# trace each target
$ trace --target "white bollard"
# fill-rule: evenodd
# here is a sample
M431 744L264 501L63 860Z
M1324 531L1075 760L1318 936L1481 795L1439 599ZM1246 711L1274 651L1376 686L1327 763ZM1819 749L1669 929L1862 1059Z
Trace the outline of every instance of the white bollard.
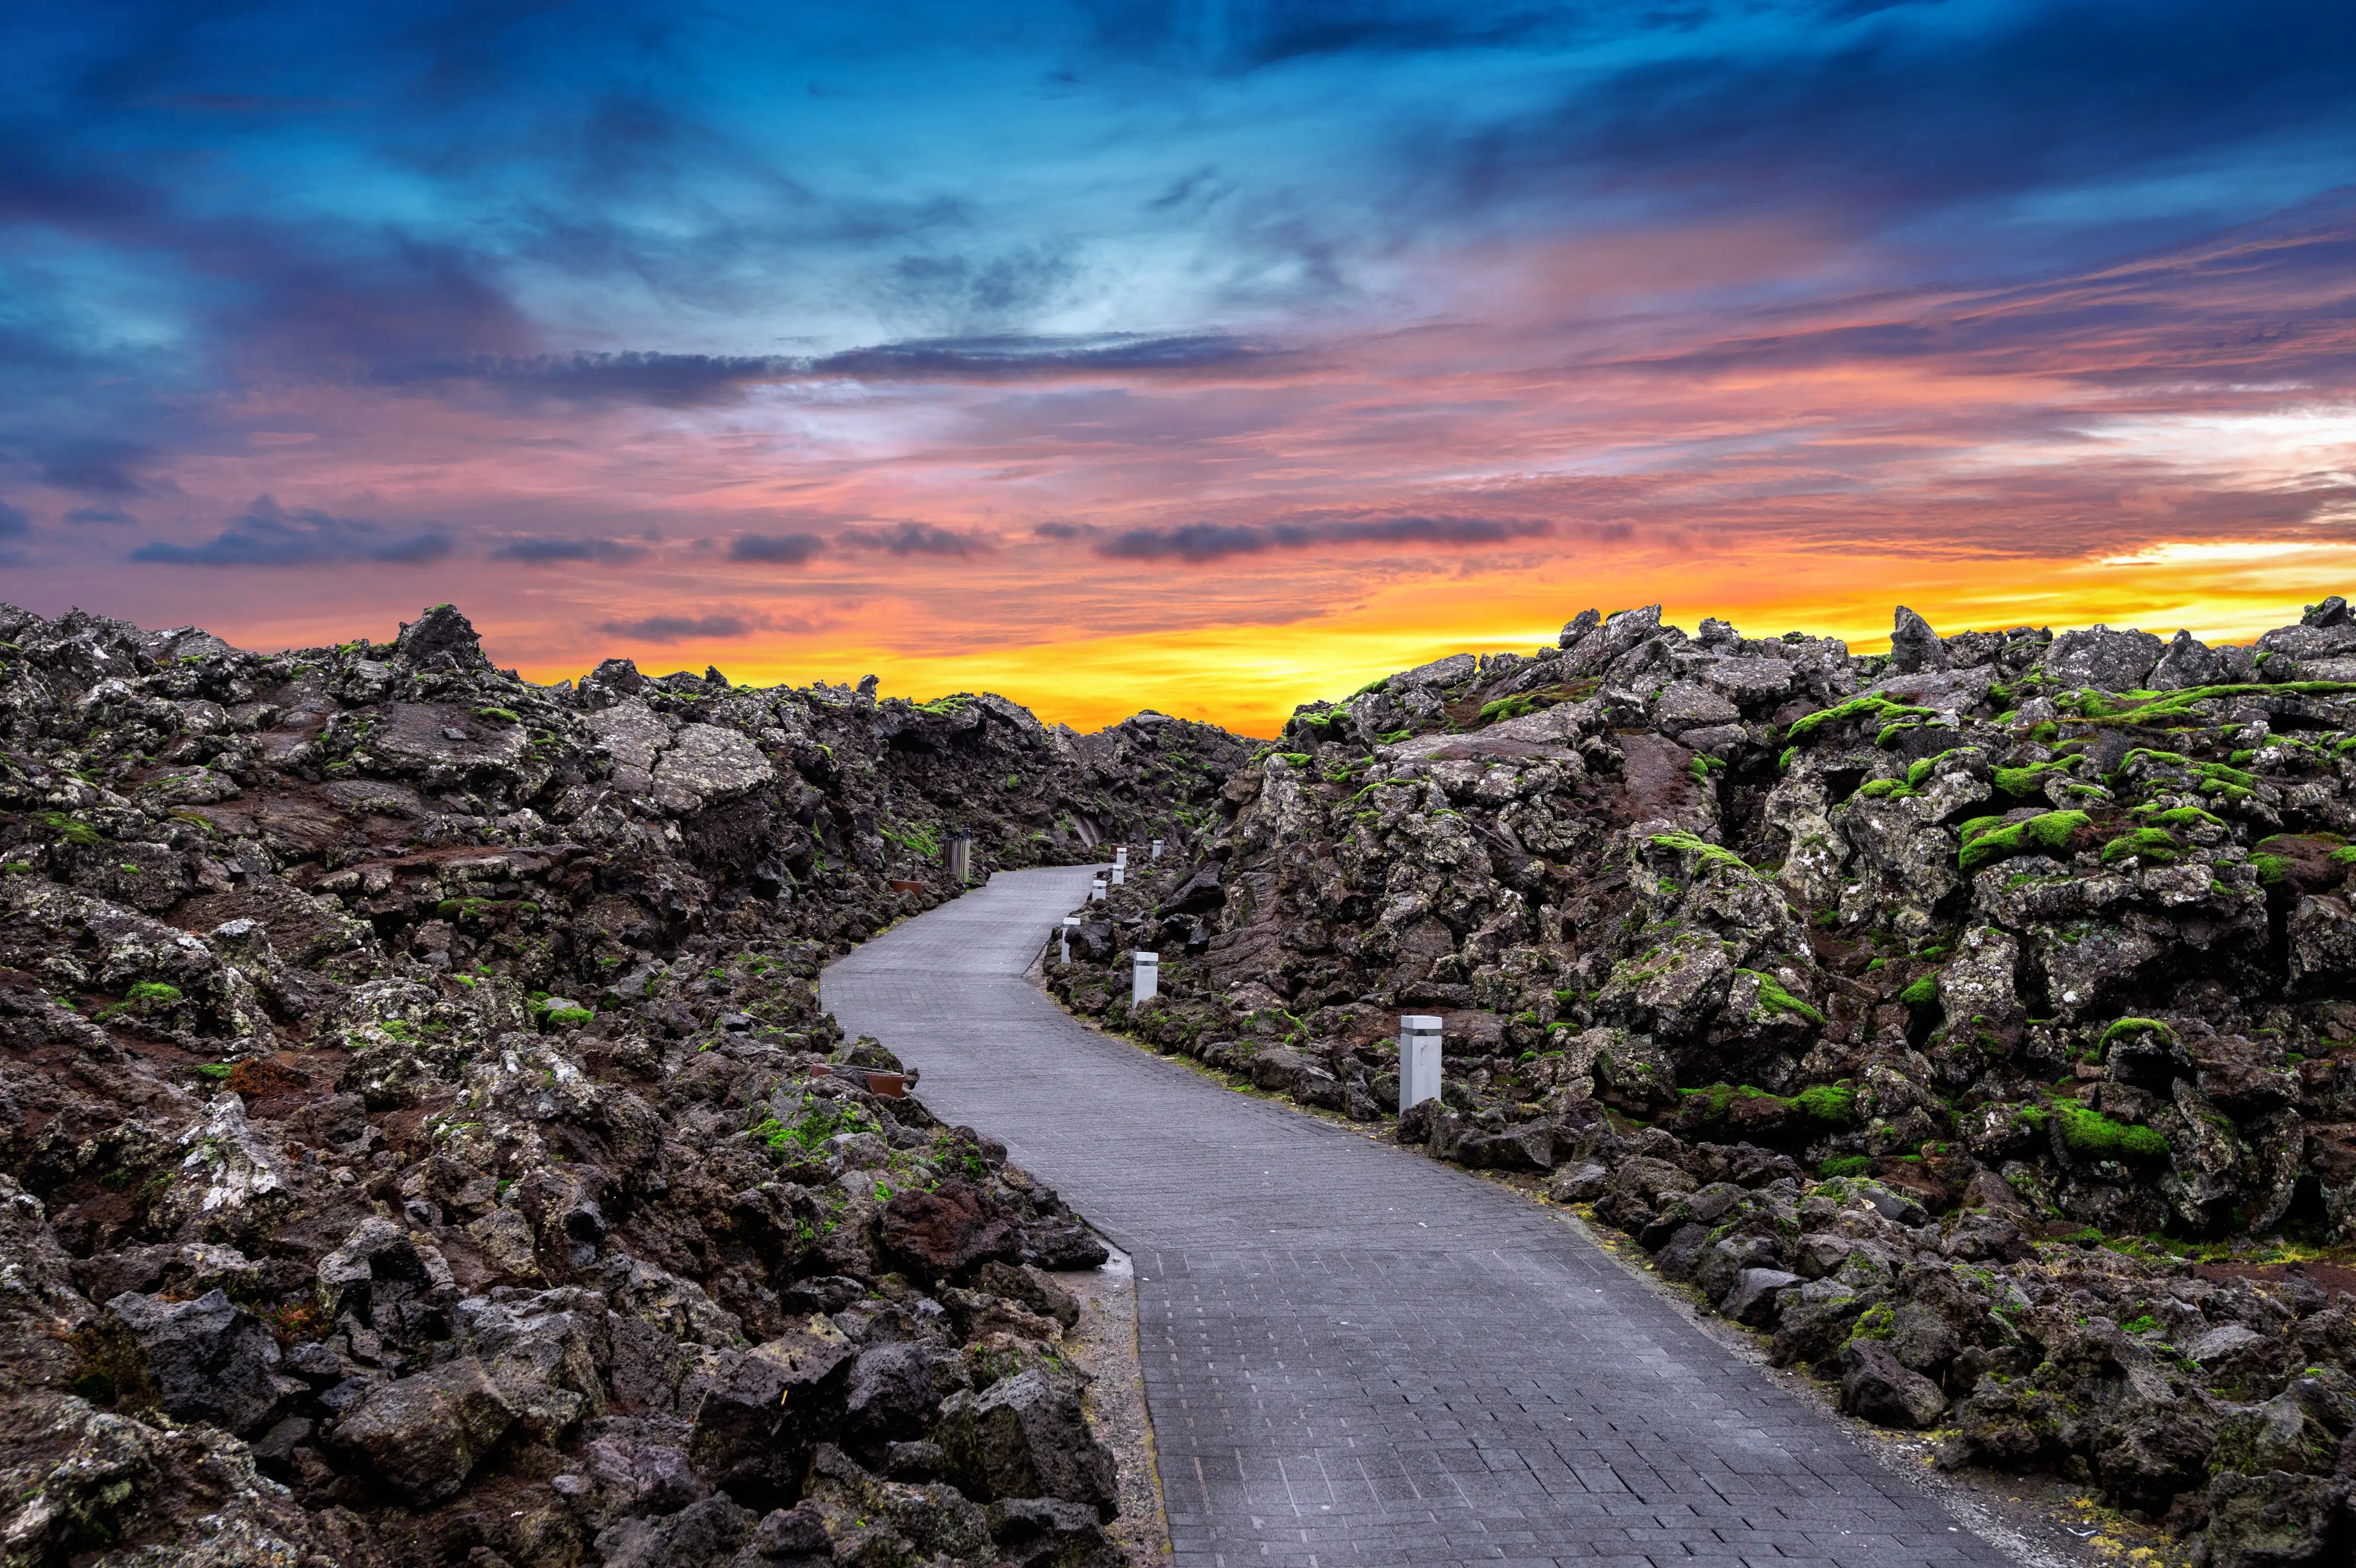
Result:
M1125 885L1125 865L1117 863L1110 870L1109 874L1111 885L1116 886Z
M1088 896L1090 901L1103 901L1107 895L1107 881L1102 876L1092 880Z
M1164 846L1164 839L1155 838L1150 841L1151 859L1158 861L1162 856Z
M1158 993L1158 953L1135 951L1133 955L1132 1007L1153 998Z
M1433 1016L1402 1015L1399 1042L1399 1109L1402 1115L1416 1104L1441 1097L1441 1065L1442 1019Z
M1125 869L1127 863L1128 850L1126 846L1116 847L1115 853L1114 866L1115 869Z
M1070 940L1072 932L1081 924L1080 917L1073 914L1064 917L1058 934L1060 961L1066 964L1070 963Z

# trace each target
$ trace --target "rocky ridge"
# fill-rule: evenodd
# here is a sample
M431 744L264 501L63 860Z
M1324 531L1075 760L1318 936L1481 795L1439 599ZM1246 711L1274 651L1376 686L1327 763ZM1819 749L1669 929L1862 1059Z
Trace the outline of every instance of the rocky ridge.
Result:
M862 687L746 689L712 672L648 678L621 660L551 688L493 668L462 615L441 605L383 644L252 655L191 628L155 633L77 613L54 621L0 606L0 1333L11 1377L0 1395L0 1561L9 1564L528 1564L1112 1563L1113 1460L1087 1428L1080 1375L1058 1349L1076 1307L1053 1275L1106 1256L1079 1219L981 1132L940 1125L875 1041L848 1041L816 1003L819 965L884 923L954 895L944 849L966 835L974 869L1080 857L1107 835L1189 840L1244 748L1225 732L1147 713L1095 737L1052 730L995 696L882 702Z
M1872 1423L1942 1432L1949 1463L2065 1473L2120 1509L2193 1536L2196 1554L2223 1565L2344 1561L2356 1535L2356 615L2336 596L2244 647L2102 627L1940 635L1901 608L1890 656L1856 656L1832 638L1748 638L1719 620L1688 635L1650 610L1581 615L1532 656L1451 656L1303 709L1222 791L1223 824L1190 859L1133 867L1130 882L1083 909L1070 964L1046 954L1049 986L1074 1009L1312 1106L1383 1125L1396 1109L1399 1014L1444 1019L1445 1090L1390 1129L1438 1157L1510 1174L1631 1235L1706 1307L1772 1336L1773 1360L1837 1378L1843 1409ZM1128 953L1160 952L1162 996L1130 1008Z

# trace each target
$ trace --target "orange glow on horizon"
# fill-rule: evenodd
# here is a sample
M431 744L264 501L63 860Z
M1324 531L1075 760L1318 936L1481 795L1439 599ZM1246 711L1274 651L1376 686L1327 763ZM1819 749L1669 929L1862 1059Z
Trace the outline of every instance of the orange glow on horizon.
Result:
M1665 618L1691 632L1704 616L1721 615L1752 636L1795 631L1844 637L1859 654L1887 649L1893 605L1905 603L1944 633L2034 624L2060 630L2103 622L2171 635L2180 625L2207 642L2240 642L2292 621L2356 563L2356 544L2158 546L2134 560L1969 559L1940 563L1934 577L1918 557L1822 553L1622 563L1397 584L1326 615L1280 624L1246 624L1012 645L952 655L916 652L883 639L767 638L641 650L616 645L650 673L713 663L740 684L852 682L873 672L884 695L927 699L953 690L993 690L1030 708L1045 721L1094 731L1147 708L1262 737L1273 736L1299 703L1342 698L1375 677L1453 653L1521 651L1552 644L1559 627L1580 611L1664 603ZM583 673L580 664L528 660L524 673L545 683ZM499 625L482 623L496 657Z

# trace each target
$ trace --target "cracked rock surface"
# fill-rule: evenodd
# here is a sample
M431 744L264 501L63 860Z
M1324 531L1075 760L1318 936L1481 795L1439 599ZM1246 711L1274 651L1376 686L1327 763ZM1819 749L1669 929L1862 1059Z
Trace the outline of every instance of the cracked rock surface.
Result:
M345 1565L1112 1563L1113 1462L1090 1432L1061 1338L1077 1308L1055 1275L1105 1260L1085 1223L982 1131L939 1125L890 1052L844 1035L816 1002L818 965L891 921L954 895L945 849L963 835L973 870L1084 858L1108 835L1190 839L1244 749L1225 732L1147 713L1094 737L1051 729L994 696L878 702L869 690L736 688L715 672L648 678L620 660L550 688L492 667L462 614L437 606L391 642L256 656L188 627L159 634L77 613L56 621L0 606L0 1563Z

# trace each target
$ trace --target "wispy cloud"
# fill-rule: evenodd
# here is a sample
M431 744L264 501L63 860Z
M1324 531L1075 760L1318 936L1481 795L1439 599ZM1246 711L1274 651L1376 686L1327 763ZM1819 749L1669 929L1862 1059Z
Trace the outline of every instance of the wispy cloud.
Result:
M918 523L904 522L884 528L847 528L837 534L835 542L842 548L888 553L896 556L926 555L962 558L989 552L993 547L985 537Z
M1167 528L1131 528L1111 535L1096 546L1097 554L1118 560L1177 560L1196 563L1274 550L1298 550L1369 544L1473 549L1541 538L1554 532L1554 525L1546 519L1450 516L1406 516L1367 518L1332 518L1245 524L1188 524Z
M191 547L154 540L132 551L129 559L136 562L227 568L332 566L359 563L423 564L437 561L451 553L451 539L440 530L394 534L368 520L336 517L317 508L285 508L265 494L215 538Z
M645 547L626 541L598 538L581 539L526 537L508 540L489 551L490 559L534 564L575 563L579 562L616 565L637 561L647 553Z
M732 613L698 616L659 615L632 620L610 620L601 624L600 629L613 635L652 643L673 643L694 639L722 639L740 637L755 629L758 624Z
M794 532L779 535L750 533L737 535L730 543L726 559L736 562L783 565L802 565L822 553L827 543L817 535L805 532Z

